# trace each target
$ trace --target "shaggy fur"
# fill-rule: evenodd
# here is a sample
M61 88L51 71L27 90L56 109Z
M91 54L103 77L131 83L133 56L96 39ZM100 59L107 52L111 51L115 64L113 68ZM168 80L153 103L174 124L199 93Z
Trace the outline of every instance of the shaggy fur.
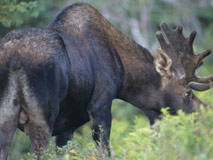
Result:
M57 136L56 140L57 146L64 146L70 138L71 140L74 130L90 120L94 138L98 147L105 154L110 155L109 143L111 124L111 104L114 98L119 98L128 102L141 109L148 117L152 125L155 119L159 118L161 108L170 106L170 112L175 115L179 108L188 113L193 111L193 106L195 103L202 103L193 94L189 86L184 86L180 84L177 77L172 74L170 69L172 61L163 51L159 50L155 59L148 50L139 45L121 33L114 27L95 9L89 5L84 3L76 3L64 9L46 29L33 28L16 30L9 33L5 36L0 44L0 136L0 159L6 159L10 144L14 133L17 127L23 130L30 136L31 144L31 152L39 153L47 147L51 135ZM186 97L184 93L189 93L191 97Z

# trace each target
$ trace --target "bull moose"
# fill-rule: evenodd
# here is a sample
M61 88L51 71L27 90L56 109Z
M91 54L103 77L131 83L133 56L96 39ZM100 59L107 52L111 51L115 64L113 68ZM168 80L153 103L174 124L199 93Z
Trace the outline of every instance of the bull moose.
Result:
M109 143L111 123L111 105L113 99L118 98L130 103L142 110L149 119L151 124L161 115L161 109L165 107L169 107L169 112L175 115L180 108L187 113L193 112L195 108L201 104L207 106L193 94L192 89L200 91L210 89L213 81L213 76L207 77L199 77L195 75L196 69L202 65L202 59L210 54L211 50L207 50L198 55L193 52L193 42L197 32L192 32L189 37L185 38L182 33L182 26L174 30L170 29L166 23L161 23L161 28L167 36L168 42L166 42L161 32L157 32L156 35L162 49L158 49L154 58L149 51L121 33L106 20L96 9L85 3L76 3L64 9L48 27L44 28L38 28L20 29L12 31L5 36L0 44L0 160L6 160L11 141L17 128L21 129L30 137L31 145L31 152L39 153L48 146L49 140L51 136L56 136L56 143L59 147L65 145L72 137L74 131L80 126L89 121L91 122L91 128L93 132L93 137L97 145L106 155L110 155Z

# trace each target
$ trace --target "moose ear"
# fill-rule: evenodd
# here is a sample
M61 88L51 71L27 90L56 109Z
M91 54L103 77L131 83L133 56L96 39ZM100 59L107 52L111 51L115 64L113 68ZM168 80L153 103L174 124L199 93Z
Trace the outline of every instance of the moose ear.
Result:
M154 61L155 67L157 71L162 77L169 78L173 75L171 69L172 62L171 58L163 51L164 50L158 49L155 54L155 59Z

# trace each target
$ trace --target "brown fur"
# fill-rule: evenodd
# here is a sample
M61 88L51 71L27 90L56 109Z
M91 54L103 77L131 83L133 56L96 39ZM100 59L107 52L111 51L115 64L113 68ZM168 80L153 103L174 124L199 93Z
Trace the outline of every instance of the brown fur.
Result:
M122 93L130 87L129 81L142 82L146 83L154 80L154 84L158 85L159 84L158 80L152 78L159 75L158 74L155 69L153 65L153 61L154 59L150 52L141 46L140 46L133 40L129 38L119 31L113 26L109 22L107 19L100 14L98 10L85 3L78 3L70 9L68 8L57 17L55 21L47 27L52 28L58 31L66 34L71 35L77 36L83 38L86 33L89 30L95 33L101 39L105 37L115 50L119 57L123 65L124 71L124 80L119 97L123 97Z
M0 45L0 95L1 111L0 116L5 122L0 125L0 157L6 158L10 143L17 127L25 131L29 135L31 142L31 151L40 154L41 151L47 147L51 135L56 135L56 142L58 146L63 146L71 139L74 131L86 122L91 121L91 128L93 132L93 138L101 152L110 156L109 142L112 116L111 115L111 106L113 99L119 98L128 102L141 109L148 117L151 124L160 117L162 107L169 107L169 112L175 115L180 108L187 113L193 112L194 103L201 104L203 103L193 94L189 85L183 85L173 71L175 66L180 63L174 63L173 58L167 53L173 50L159 50L154 58L148 50L144 48L120 32L113 26L95 9L89 5L84 3L76 3L64 9L50 25L45 29L33 28L17 30L13 31L5 36ZM5 129L11 135L5 139ZM19 119L24 126L18 123Z

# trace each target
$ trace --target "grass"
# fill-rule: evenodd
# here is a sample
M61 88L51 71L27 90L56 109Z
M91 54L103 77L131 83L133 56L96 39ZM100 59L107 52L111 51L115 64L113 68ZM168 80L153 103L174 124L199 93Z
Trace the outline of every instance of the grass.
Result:
M163 120L157 122L154 128L150 129L149 123L146 117L142 116L139 110L122 101L116 100L113 102L112 111L113 117L110 144L111 142L112 159L120 160L125 159L164 160L176 160L180 159L185 160L209 160L213 159L213 143L211 143L213 136L213 110L206 111L202 108L199 112L187 115L181 112L180 111L179 116L171 116L164 110L164 116ZM49 150L43 153L43 160L58 160L56 159L65 160L74 159L78 160L82 159L91 160L100 158L96 150L95 145L92 139L91 132L89 124L85 124L77 133L75 133L73 141L70 141L68 145L57 150L55 149L54 138L51 139ZM9 160L23 159L25 160L36 159L34 155L28 153L30 145L28 137L19 131L17 131L9 156ZM213 106L213 90L204 92L200 92L198 96L205 102Z

